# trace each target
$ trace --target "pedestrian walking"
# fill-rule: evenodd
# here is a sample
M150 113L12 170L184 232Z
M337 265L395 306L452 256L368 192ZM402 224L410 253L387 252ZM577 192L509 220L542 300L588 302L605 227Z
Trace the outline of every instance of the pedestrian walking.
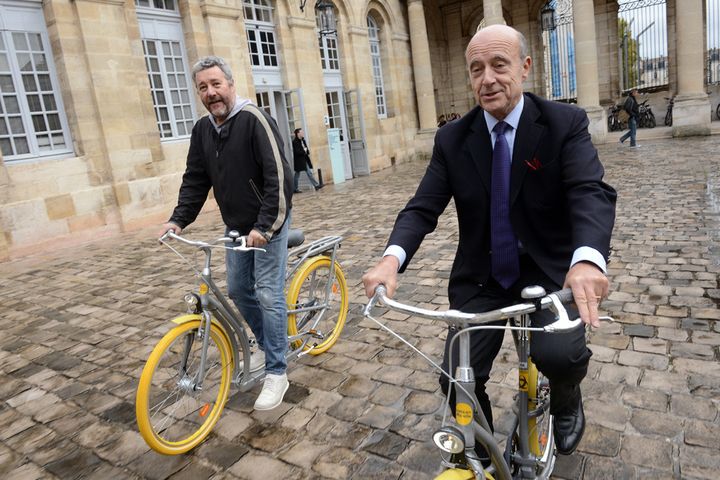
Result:
M623 144L626 139L630 137L630 147L639 147L636 142L637 123L639 116L639 104L636 97L638 93L638 89L632 89L629 94L623 105L623 109L629 115L628 124L629 130L620 139L620 143Z
M588 131L588 116L577 106L548 101L521 90L532 63L523 34L505 25L493 25L477 31L465 50L472 90L479 105L463 117L449 123L437 133L431 161L414 195L397 217L383 259L362 278L369 298L379 284L385 284L389 297L395 293L398 273L404 272L426 235L435 229L438 219L452 198L457 212L460 238L448 285L450 308L473 313L490 311L522 301L520 291L528 285L541 285L548 291L571 287L578 311L584 323L599 326L598 303L609 294L606 266L615 214L616 192L602 180L604 171ZM584 328L561 336L533 333L531 343L532 358L551 383L552 396L550 408L559 453L572 454L583 436L585 420L579 382L586 376L591 353L586 345ZM471 333L471 362L476 375L475 393L492 428L491 404L485 389L493 361L502 346L502 330L485 330ZM457 351L449 352L450 330L447 336L443 368L458 364ZM533 315L533 325L542 326L555 321L548 310ZM446 378L441 377L443 392L451 395L450 406L455 404ZM478 456L487 458L487 453L476 447Z
M192 68L192 78L202 102L210 114L200 119L193 127L186 168L180 189L178 203L169 221L162 226L162 233L172 230L177 233L195 220L205 202L211 186L227 231L235 230L247 236L247 246L264 248L266 252L225 250L228 294L249 324L260 350L251 356L250 371L258 371L264 367L266 374L262 390L254 405L256 410L268 410L279 406L289 386L286 373L287 327L287 308L284 293L288 232L291 214L292 182L290 165L283 155L282 140L275 121L260 108L237 95L231 69L221 57L209 56L200 59Z
M312 170L313 166L311 162L309 154L310 152L306 142L304 132L302 128L298 128L294 130L293 146L294 168L295 172L294 179L294 193L301 193L299 186L299 180L302 172L306 173L309 180L316 191L324 187L324 184L319 183L314 177Z

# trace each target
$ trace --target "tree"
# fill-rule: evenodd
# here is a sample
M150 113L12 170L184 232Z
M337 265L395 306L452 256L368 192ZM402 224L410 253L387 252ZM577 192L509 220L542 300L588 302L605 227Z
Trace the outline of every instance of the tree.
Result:
M621 75L622 89L627 90L633 87L637 87L639 82L638 61L638 43L633 37L630 25L624 18L618 18L618 42L621 52Z

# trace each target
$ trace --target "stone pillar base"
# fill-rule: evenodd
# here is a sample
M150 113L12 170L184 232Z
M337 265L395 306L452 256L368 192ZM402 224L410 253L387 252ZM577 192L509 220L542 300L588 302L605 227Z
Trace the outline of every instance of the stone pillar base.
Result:
M706 135L710 135L710 127L711 117L709 100L707 94L692 94L688 95L676 95L673 107L673 137Z
M601 144L605 142L607 138L607 121L605 109L599 106L585 106L587 107L582 107L587 113L589 120L589 124L588 129L594 144Z
M435 135L437 132L437 128L432 128L428 129L422 129L418 130L415 136L413 144L416 158L425 158L429 159L432 153Z

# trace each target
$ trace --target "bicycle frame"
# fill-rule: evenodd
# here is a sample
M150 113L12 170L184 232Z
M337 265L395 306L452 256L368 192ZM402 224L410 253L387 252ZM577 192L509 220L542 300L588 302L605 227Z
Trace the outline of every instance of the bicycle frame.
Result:
M204 265L199 274L200 279L198 289L194 295L199 299L200 309L195 313L201 315L202 321L198 334L203 341L197 378L199 379L186 387L194 391L202 389L202 380L205 376L207 350L210 336L204 333L210 331L211 322L215 320L221 325L231 344L233 353L233 361L232 384L241 391L249 391L264 375L264 371L250 373L250 355L244 355L242 369L237 359L237 352L251 352L250 340L243 323L244 319L241 313L232 307L220 289L213 280L211 270L212 248L231 248L223 245L189 241L175 234L168 234L169 237L197 247L206 254ZM328 236L292 251L293 255L301 256L299 260L291 264L290 274L286 276L286 280L292 276L302 262L323 252L331 251L331 266L335 264L337 248L342 237L336 236ZM285 357L288 362L308 353L304 348L312 336L312 332L299 332L298 334L288 338L289 342L306 337L302 343L296 348L288 350ZM331 285L329 281L326 290L325 303L295 310L288 310L288 314L327 308ZM233 242L235 238L223 238L218 241ZM317 324L323 316L318 316L313 325ZM240 249L245 249L243 240ZM193 317L182 320L188 322ZM180 365L181 370L186 366Z
M510 466L492 433L484 414L474 393L475 385L474 371L470 363L470 332L483 329L507 329L513 332L519 362L518 393L515 412L518 431L517 451L511 454L510 463L518 467L520 478L548 478L554 467L555 458L551 448L547 448L539 460L531 450L536 447L529 442L528 420L545 413L549 407L549 402L535 406L533 410L528 409L529 394L527 384L537 384L537 379L530 379L530 332L560 332L572 330L582 324L580 319L570 321L563 304L572 300L572 293L568 289L545 296L544 288L528 287L522 293L528 302L485 313L471 314L454 310L442 311L430 311L397 302L387 297L384 286L380 286L364 310L364 315L372 319L370 312L378 301L391 309L419 317L443 320L459 330L451 339L450 346L451 351L456 340L459 344L459 359L454 378L419 351L422 356L447 376L455 387L456 397L456 420L464 440L464 454L467 467L479 478L485 478L485 471L501 480L512 480ZM555 313L556 321L544 327L531 327L529 314L547 307ZM485 446L492 460L492 465L488 470L483 467L474 449L476 438ZM500 326L492 325L482 325L498 320L512 320L511 325ZM543 462L543 470L538 474L535 470L538 462ZM454 468L458 466L443 459L443 464L447 467ZM551 422L548 445L553 445Z

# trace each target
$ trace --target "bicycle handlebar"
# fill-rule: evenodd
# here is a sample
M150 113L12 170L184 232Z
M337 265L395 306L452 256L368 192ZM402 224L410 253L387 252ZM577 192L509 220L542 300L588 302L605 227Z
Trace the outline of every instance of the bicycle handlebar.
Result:
M452 309L441 311L429 310L401 303L387 297L387 291L384 285L379 285L363 311L363 316L369 316L372 309L379 301L390 309L417 316L432 319L439 319L451 324L465 323L470 324L483 324L531 313L544 309L549 309L556 314L556 321L542 328L545 332L564 332L574 329L582 324L582 319L570 320L563 304L572 302L573 298L571 289L565 289L534 299L530 299L526 302L483 313L467 313Z
M237 251L250 251L255 250L263 252L267 252L265 249L256 247L248 247L246 243L247 241L247 236L229 237L221 237L210 243L201 241L193 241L185 238L177 234L172 230L169 230L158 239L162 243L168 238L180 241L188 245L197 247L201 249L219 247ZM222 243L239 243L239 245L231 247L220 245Z

